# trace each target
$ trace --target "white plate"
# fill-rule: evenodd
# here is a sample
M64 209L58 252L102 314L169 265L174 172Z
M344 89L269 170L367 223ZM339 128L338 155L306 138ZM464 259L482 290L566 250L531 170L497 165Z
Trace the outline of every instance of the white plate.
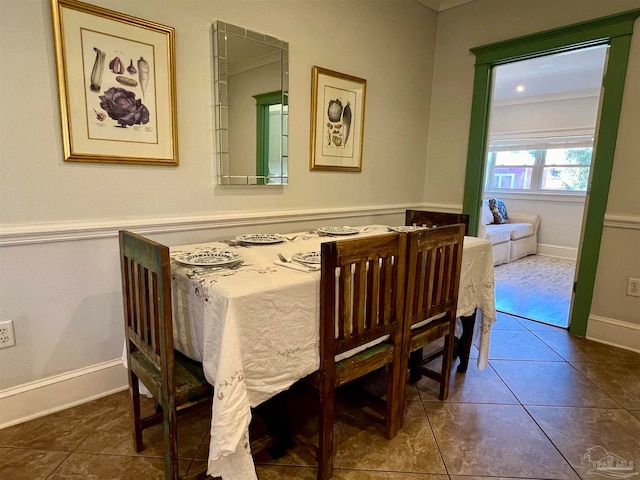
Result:
M277 234L245 234L245 235L236 236L236 240L241 242L248 243L263 244L267 244L280 243L285 241L285 237Z
M198 266L229 266L243 261L241 256L233 252L214 249L204 249L196 251L175 253L172 257L177 261L184 264Z
M396 227L387 227L389 231L404 233L413 232L415 231L428 229L430 227L422 226L398 226Z
M308 264L321 264L321 252L302 252L301 253L297 253L292 256L292 260L303 263Z
M317 229L317 231L323 233L333 235L350 235L360 233L359 229L352 227L345 226L343 227L322 227Z

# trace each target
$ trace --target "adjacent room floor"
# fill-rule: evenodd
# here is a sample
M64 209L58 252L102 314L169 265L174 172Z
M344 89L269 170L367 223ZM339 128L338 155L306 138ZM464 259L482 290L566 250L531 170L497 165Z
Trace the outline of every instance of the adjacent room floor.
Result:
M446 402L437 401L435 384L427 378L407 387L409 393L404 427L393 441L384 440L382 422L342 397L336 427L335 480L402 480L453 479L489 477L531 479L604 479L612 474L640 474L640 354L570 336L565 330L499 313L492 335L489 368L479 372L473 359L466 374L453 373L450 396ZM128 394L123 392L0 431L0 478L15 480L28 479L159 480L163 479L162 440L159 426L144 435L147 447L141 454L135 455L129 433ZM304 418L310 402L291 403L290 415L301 420L294 428L294 447L279 460L257 459L259 479L315 479L314 457L315 421ZM208 427L206 415L195 413L182 418L180 430L182 471L206 468ZM615 459L618 470L596 461L606 458Z
M569 312L576 264L575 260L543 255L530 255L509 263L495 266L495 280L496 309L501 312L566 328L569 324Z

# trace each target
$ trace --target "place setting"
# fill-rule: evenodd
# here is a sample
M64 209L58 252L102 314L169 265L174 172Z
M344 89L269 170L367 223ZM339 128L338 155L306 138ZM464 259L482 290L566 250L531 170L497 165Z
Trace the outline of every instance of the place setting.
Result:
M236 236L233 240L222 240L223 243L231 247L249 247L253 245L267 245L281 243L287 241L287 237L277 234L245 234Z
M330 226L326 227L320 227L312 231L320 236L347 236L354 235L367 232L373 229L370 227L366 227L362 228L347 226Z
M171 254L171 258L182 265L191 269L193 273L200 274L212 272L218 270L236 270L243 266L247 266L241 256L234 252L215 248L203 248L192 251L179 252Z
M283 267L305 272L310 272L319 271L321 268L321 254L317 251L310 252L301 252L293 254L290 258L281 253L277 254L279 260L274 261L274 264Z
M422 225L422 226L414 224L415 225L403 226L391 226L387 227L388 231L402 233L408 233L423 230L429 229L429 227L425 225ZM435 224L434 227L436 227Z
M296 240L307 240L318 236L318 232L314 231L313 232L301 233L293 233L288 235L280 234L245 234L236 236L233 240L223 240L223 243L233 247L246 247L264 245L270 245L287 242L292 242Z
M256 245L267 245L285 242L288 239L284 236L279 234L244 234L236 237L235 241L241 244Z

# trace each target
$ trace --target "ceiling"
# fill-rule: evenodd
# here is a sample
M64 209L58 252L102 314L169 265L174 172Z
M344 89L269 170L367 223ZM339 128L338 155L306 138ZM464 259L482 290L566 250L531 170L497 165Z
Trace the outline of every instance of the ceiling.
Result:
M540 99L553 98L566 98L579 96L598 95L601 87L603 70L607 51L606 45L576 50L510 63L496 67L494 79L493 100L515 100L530 101L535 97Z

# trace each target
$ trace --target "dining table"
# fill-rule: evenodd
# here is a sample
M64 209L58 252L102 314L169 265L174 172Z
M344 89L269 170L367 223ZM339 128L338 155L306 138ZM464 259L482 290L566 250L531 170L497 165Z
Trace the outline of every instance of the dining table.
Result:
M320 243L328 241L387 233L393 228L381 224L355 227L330 227L284 235L248 234L225 242L219 241L170 247L171 258L174 347L194 360L202 362L206 379L214 386L208 466L209 475L227 480L250 480L257 479L250 447L249 430L253 408L286 390L299 380L316 371L319 363ZM457 315L466 320L461 333L466 339L466 361L476 311L481 312L476 330L478 353L477 367L482 370L487 366L491 325L496 319L492 254L490 241L466 236L464 242ZM216 262L198 262L202 259L214 258Z

